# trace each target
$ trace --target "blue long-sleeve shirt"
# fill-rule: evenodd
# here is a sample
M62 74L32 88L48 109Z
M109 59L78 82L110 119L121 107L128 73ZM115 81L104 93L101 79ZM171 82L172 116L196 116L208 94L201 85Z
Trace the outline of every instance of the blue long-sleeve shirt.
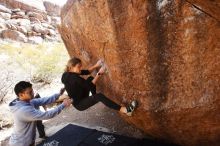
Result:
M40 111L41 110L34 108L36 107L46 105L52 103L56 101L60 95L58 94L51 95L53 96L43 98L33 99L29 102L21 101L17 99L13 100L9 105L10 109L13 114L14 122L14 127L13 132L10 138L10 142L9 142L11 146L28 146L33 143L34 143L36 135L36 126L35 121L38 120L44 120L52 118L60 113L65 106L62 104L55 108L55 109L44 112Z

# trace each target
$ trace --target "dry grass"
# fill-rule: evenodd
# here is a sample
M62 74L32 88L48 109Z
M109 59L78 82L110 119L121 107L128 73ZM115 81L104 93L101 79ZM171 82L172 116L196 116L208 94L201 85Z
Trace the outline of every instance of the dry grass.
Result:
M1 79L0 92L0 104L3 99L5 94L12 90L14 84L20 80L27 80L33 83L37 83L50 84L54 78L60 77L64 69L66 63L69 58L65 47L63 43L53 42L54 43L49 42L45 42L42 44L31 44L14 42L10 42L2 41L0 44L0 72L2 75L0 78Z
M65 65L68 59L68 55L64 45L63 43L54 43L46 42L42 44L37 45L24 43L11 43L5 42L0 44L0 54L5 54L9 59L7 65L7 66L11 64L18 64L20 68L22 68L25 72L29 74L30 80L34 82L41 82L50 83L52 79L53 78L60 73L62 73Z

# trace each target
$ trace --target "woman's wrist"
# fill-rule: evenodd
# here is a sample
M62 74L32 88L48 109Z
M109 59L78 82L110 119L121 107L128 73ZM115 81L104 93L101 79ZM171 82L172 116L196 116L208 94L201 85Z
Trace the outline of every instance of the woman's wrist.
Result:
M102 74L98 72L97 75L97 76L101 76Z

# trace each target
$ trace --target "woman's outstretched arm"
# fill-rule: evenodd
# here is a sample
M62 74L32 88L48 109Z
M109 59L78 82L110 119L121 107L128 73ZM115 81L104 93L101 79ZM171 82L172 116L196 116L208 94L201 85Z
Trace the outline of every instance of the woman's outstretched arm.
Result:
M105 71L105 68L104 67L100 68L100 69L92 81L92 83L96 85L96 83L101 75L103 75Z
M103 61L102 60L98 60L96 64L88 68L88 71L91 73L96 69L102 66Z

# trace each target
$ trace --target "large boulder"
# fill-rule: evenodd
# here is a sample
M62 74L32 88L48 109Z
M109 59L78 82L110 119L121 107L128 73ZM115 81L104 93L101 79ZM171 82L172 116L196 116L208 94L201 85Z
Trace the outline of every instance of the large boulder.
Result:
M61 7L58 5L54 3L47 1L45 1L43 2L48 15L55 16L60 16Z
M5 29L7 30L3 30L1 33L1 37L4 39L8 39L17 41L26 42L27 42L27 39L23 33L19 32L20 31Z
M0 5L0 12L8 13L11 14L11 10L2 5Z
M50 33L50 32L46 27L45 29L42 25L38 24L34 24L33 23L32 28L35 32L40 33L44 35L46 35Z
M18 25L17 30L25 35L27 35L28 30L27 30L25 26L19 26Z
M36 11L45 12L45 8L43 4L43 1L41 0L0 0L0 3L8 7L9 8L16 8L16 9L18 8L22 10L31 11Z
M41 21L35 17L29 17L29 19L32 23L36 23L41 24Z
M54 29L55 31L55 28L51 25L47 23L41 23L42 26L49 29Z
M0 0L0 4L7 6L9 8L14 9L18 9L28 12L36 12L41 14L44 18L45 21L47 18L47 17L44 5L42 0ZM23 18L19 15L15 15L17 16L12 16L15 18Z
M20 11L14 11L11 16L11 19L22 19L26 18L25 13L26 12ZM18 9L17 8L17 10L18 10Z
M10 19L10 20L5 21L6 26L8 29L17 30L17 26L16 28L17 24L17 20Z
M28 18L29 17L33 17L39 20L40 21L44 20L44 16L42 14L35 12L31 12L31 11L27 13Z
M211 146L217 146L220 142L220 69L220 22L218 18L219 14L220 6L212 3L214 1L201 1L202 4L196 3L192 0L190 2L186 0L138 0L134 1L122 0L86 0L82 1L78 0L69 0L63 8L61 12L61 25L59 30L70 55L80 57L85 65L91 65L100 58L104 59L108 70L108 74L104 76L99 89L103 92L110 98L120 104L124 104L134 99L139 100L139 108L134 112L133 117L121 116L130 123L143 130L146 134L182 145L194 146L196 145ZM216 9L209 12L211 7Z
M9 20L11 18L11 14L2 12L0 12L0 17L6 20Z
M2 30L6 29L6 28L5 24L0 21L0 30Z
M6 23L6 27L9 29L13 30L17 30L17 25L14 24Z

